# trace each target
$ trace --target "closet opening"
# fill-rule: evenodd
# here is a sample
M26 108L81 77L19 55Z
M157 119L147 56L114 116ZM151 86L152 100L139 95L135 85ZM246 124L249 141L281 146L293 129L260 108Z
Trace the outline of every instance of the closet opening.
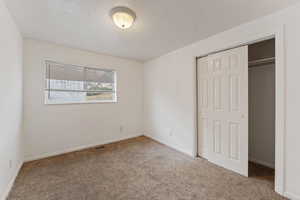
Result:
M275 85L275 39L268 40L252 44L248 46L248 58L249 62L248 67L248 90L249 94L248 96L249 116L248 120L249 130L249 148L248 152L249 164L248 168L249 170L249 177L254 178L262 179L274 184L275 170L275 106L276 92Z

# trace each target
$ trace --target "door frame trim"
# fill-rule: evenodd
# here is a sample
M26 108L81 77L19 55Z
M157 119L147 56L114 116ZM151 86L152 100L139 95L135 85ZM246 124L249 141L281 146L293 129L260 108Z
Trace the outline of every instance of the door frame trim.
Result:
M195 143L194 156L196 157L200 156L198 149L198 110L198 69L197 60L208 55L235 48L242 46L248 45L270 39L275 38L275 86L276 90L275 99L275 191L281 195L285 195L285 179L286 175L285 164L286 152L285 148L286 132L286 59L285 40L285 25L282 25L272 31L262 33L243 40L238 41L231 45L218 49L214 51L208 52L199 56L195 57L195 71L196 89L195 102L196 106L195 115L196 115L195 120L195 133L196 139Z

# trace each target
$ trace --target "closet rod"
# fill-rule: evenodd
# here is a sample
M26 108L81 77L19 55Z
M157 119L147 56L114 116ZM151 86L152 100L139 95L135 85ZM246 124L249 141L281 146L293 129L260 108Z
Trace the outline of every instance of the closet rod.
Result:
M274 63L275 61L275 57L270 57L272 58L267 58L255 60L253 61L249 61L249 65L250 67L252 66L256 66L265 64Z

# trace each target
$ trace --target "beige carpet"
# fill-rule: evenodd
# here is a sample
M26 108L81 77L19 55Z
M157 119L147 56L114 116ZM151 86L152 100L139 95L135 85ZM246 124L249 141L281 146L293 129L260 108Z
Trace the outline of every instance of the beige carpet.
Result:
M270 200L285 199L277 195L273 190L273 183L271 180L262 178L246 178L222 168L220 168L202 159L194 159L144 137L105 146L105 148L92 149L68 154L25 164L22 169L9 196L8 200L197 200Z

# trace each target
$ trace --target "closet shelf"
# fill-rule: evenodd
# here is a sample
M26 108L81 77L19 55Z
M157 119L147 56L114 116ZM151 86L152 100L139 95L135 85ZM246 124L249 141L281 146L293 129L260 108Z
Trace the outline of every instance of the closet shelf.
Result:
M274 63L275 61L275 57L271 57L271 58L260 59L252 61L249 61L249 66L251 67L265 64Z

